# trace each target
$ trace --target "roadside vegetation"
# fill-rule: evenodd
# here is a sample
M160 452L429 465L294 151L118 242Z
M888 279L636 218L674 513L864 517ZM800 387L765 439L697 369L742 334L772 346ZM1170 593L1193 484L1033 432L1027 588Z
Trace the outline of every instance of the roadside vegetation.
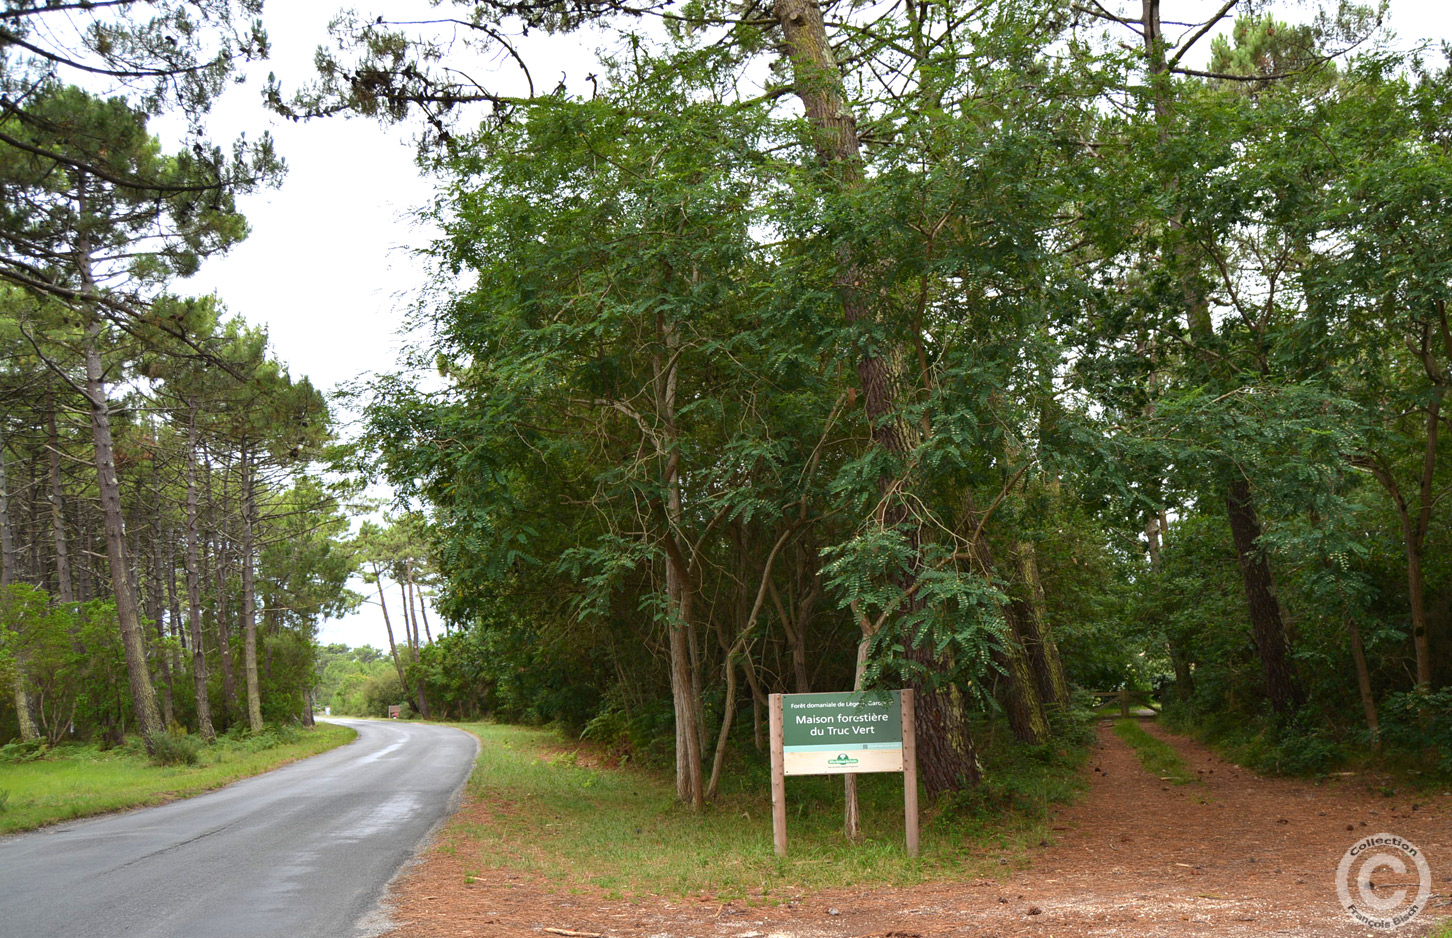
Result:
M199 794L351 742L358 735L351 728L322 723L311 729L270 728L259 735L229 734L206 746L194 737L170 735L160 751L191 753L178 764L161 766L134 735L125 745L109 748L83 743L67 743L51 748L15 742L0 748L0 835L23 831L62 821L126 809L155 805Z
M481 751L468 790L485 808L445 832L444 850L469 850L463 864L469 878L495 868L539 875L557 883L596 887L615 897L709 894L723 900L750 897L776 902L802 890L841 886L906 885L933 880L996 874L1028 848L1051 838L1047 812L1081 791L1083 747L1026 749L1011 745L989 747L985 752L994 781L956 803L941 802L922 815L922 857L908 858L903 845L903 777L892 774L858 775L863 840L854 846L842 836L843 782L840 777L791 777L787 783L789 849L785 859L774 856L768 766L764 756L745 756L714 802L698 814L678 811L674 784L668 774L613 760L601 747L568 739L557 731L487 723L462 724L481 738Z

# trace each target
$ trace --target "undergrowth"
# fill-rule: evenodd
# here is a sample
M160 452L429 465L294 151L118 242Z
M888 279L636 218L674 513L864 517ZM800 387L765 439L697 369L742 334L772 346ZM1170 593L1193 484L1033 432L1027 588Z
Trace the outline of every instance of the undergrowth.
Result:
M1218 751L1222 756L1259 774L1307 777L1320 777L1345 768L1368 769L1398 777L1406 784L1441 788L1452 782L1452 688L1430 693L1388 695L1381 710L1380 750L1376 750L1364 726L1349 727L1328 722L1310 706L1293 716L1250 715L1227 712L1201 713L1181 705L1169 704L1160 722L1174 732L1193 737Z

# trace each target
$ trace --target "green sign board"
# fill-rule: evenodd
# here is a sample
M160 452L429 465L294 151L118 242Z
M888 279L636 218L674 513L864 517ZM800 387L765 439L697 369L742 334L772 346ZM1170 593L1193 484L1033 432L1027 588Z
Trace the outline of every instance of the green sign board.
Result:
M903 730L900 692L867 691L859 692L782 695L782 743L785 775L902 771Z

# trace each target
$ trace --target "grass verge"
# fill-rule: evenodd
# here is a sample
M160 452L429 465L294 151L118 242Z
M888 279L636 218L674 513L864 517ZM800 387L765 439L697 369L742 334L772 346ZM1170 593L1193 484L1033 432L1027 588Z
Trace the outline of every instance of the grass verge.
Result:
M481 809L469 811L443 833L442 848L461 857L466 881L490 869L536 875L563 890L596 887L613 899L651 895L690 895L767 902L780 901L802 891L844 886L907 885L933 880L994 876L1014 866L1026 847L1048 841L1050 804L1069 800L1083 787L1077 767L1082 751L1061 749L1017 750L1016 762L994 762L993 781L954 801L943 801L922 812L922 857L907 858L903 845L903 788L900 774L858 775L864 839L860 844L848 843L842 833L843 780L839 777L794 777L787 780L789 856L777 859L773 851L768 774L746 757L720 799L696 815L676 803L673 780L635 767L606 768L553 732L490 724L465 726L481 738L481 752L468 791Z
M0 764L0 835L29 830L56 822L115 811L160 804L205 792L345 744L356 737L356 732L346 727L321 723L313 730L263 733L260 737L224 738L200 751L197 765L162 767L153 765L139 744L103 751L92 745L62 745L38 760L16 764Z
M1196 774L1189 768L1170 745L1148 733L1136 719L1120 719L1115 722L1114 732L1132 747L1144 768L1161 779L1177 785L1182 785L1198 781Z

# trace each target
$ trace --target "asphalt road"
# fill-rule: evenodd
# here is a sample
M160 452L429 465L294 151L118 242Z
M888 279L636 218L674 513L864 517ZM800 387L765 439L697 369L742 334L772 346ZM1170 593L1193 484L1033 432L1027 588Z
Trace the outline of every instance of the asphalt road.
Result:
M350 938L377 933L383 923L377 907L384 886L448 811L477 754L475 738L457 729L405 723L337 720L359 731L356 742L212 793L159 807L62 825L0 840L0 935L33 938L271 938Z

